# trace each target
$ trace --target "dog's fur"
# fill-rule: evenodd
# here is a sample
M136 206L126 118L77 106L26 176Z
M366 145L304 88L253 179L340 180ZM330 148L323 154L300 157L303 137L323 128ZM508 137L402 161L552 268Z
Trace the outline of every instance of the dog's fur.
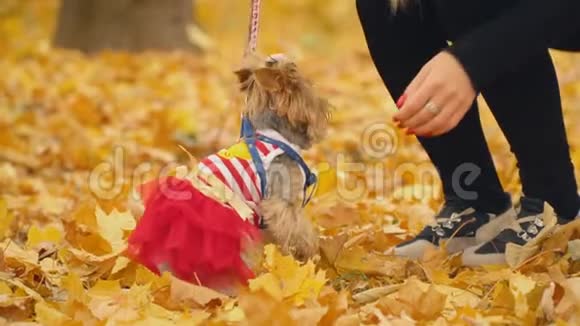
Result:
M236 73L240 81L241 89L245 94L247 101L243 112L248 115L255 129L274 129L291 142L303 149L307 149L322 139L325 135L329 118L329 103L317 95L309 81L299 74L296 64L280 54L263 60L255 56L249 58ZM267 228L266 235L273 242L279 245L285 253L294 255L297 259L306 260L318 253L318 235L312 223L304 216L303 201L303 192L304 178L299 166L288 156L284 154L273 160L267 172L268 190L259 207Z

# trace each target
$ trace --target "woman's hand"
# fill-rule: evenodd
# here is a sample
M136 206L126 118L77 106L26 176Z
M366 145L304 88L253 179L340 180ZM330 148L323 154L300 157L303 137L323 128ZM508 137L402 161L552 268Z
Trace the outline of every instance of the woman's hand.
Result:
M446 52L441 52L427 62L407 88L405 93L397 103L400 110L392 119L400 123L399 127L408 128L407 133L428 137L444 134L454 128L459 123L471 106L477 94L469 77L457 59L452 55Z

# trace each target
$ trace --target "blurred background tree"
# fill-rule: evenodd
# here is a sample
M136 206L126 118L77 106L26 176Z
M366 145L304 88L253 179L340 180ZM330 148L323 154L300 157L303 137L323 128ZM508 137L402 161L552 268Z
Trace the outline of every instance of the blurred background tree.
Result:
M60 7L57 25L53 41L56 47L76 49L89 53L107 49L137 52L149 49L170 50L176 49L197 50L197 46L190 41L187 32L188 27L194 23L193 12L194 1L189 0L62 0Z
M163 50L180 49L200 49L209 57L219 58L224 62L238 62L245 46L250 0L13 0L0 0L0 33L3 37L0 43L0 56L8 52L24 54L40 50L47 51L54 47L78 49L86 53L96 52L100 49L139 52L143 49L159 49ZM259 51L263 53L283 52L298 60L322 56L326 61L337 56L339 61L354 52L366 53L366 46L356 18L355 1L300 0L263 0L262 5L262 19L260 28Z

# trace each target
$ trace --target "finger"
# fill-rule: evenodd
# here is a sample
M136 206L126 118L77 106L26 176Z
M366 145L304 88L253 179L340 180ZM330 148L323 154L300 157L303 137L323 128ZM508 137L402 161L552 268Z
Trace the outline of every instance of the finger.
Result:
M394 115L394 119L403 123L410 119L410 118L416 114L425 106L429 99L434 97L437 89L437 84L430 81L430 77L429 75L425 81L424 81L416 92L412 93L408 93L408 97L406 101L401 110Z
M427 64L422 67L422 68L419 72L407 87L405 91L406 94L416 92L425 80L429 74L431 70L430 66Z
M436 116L425 124L412 131L418 136L430 137L436 133L446 129L450 119L453 116L457 106L451 103L451 104L443 108L441 112Z
M441 112L435 113L427 110L425 105L420 111L405 122L401 123L400 127L404 128L415 129L425 124L436 116ZM429 99L427 103L432 103L441 110L445 107L449 105L449 103L452 98L451 94L441 94L439 91L433 98Z
M464 117L467 112L471 107L472 102L468 101L462 101L460 100L455 102L456 104L452 110L452 114L448 121L442 128L433 130L432 135L434 136L441 135L447 133L459 125L459 124Z
M453 113L449 120L447 124L442 128L435 130L431 133L431 136L439 136L447 133L454 129L461 121L464 115L459 109L456 109L454 115Z
M397 99L396 104L397 108L400 109L403 107L407 99L409 93L414 93L418 87L422 84L428 74L430 70L430 68L426 64L419 72L407 87L402 95ZM399 121L398 120L394 118L395 121Z

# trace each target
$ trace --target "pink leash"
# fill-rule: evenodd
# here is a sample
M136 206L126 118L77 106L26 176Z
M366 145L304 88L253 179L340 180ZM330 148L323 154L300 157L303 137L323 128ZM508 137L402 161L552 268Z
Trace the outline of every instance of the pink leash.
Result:
M244 55L245 56L255 52L257 47L258 34L259 30L260 5L261 1L259 0L251 0L251 6L249 28L247 45L245 50Z
M261 1L259 0L251 0L250 14L250 18L248 30L248 37L246 47L244 53L244 58L256 52L258 36L259 28L260 7ZM246 122L244 118L244 114L242 112L241 116L242 126L242 130L244 130Z

